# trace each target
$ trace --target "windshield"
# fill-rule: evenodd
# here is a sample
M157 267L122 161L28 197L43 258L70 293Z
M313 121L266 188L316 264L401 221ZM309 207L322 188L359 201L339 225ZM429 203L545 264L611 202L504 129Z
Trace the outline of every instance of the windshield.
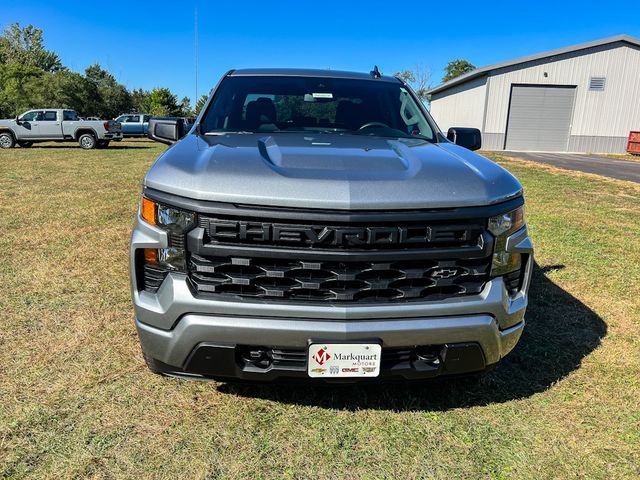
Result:
M228 132L331 132L389 137L419 137L433 142L435 136L433 130L414 99L402 84L380 80L369 80L281 76L230 76L223 81L201 123L201 131L205 134Z

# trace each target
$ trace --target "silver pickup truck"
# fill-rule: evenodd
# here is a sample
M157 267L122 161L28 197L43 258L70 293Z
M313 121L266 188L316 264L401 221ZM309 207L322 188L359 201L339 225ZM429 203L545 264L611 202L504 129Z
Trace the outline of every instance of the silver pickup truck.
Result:
M513 349L523 333L534 250L525 221L523 188L516 178L493 161L471 151L481 147L481 132L471 128L450 128L445 137L407 83L374 70L369 74L328 70L256 69L231 71L223 77L192 127L185 129L183 119L151 118L149 137L173 145L161 154L144 178L142 197L131 241L130 271L136 325L146 362L153 372L188 378L253 381L355 382L382 379L410 380L478 372L491 368Z
M111 140L118 141L122 139L121 123L111 120L107 121L99 120L82 120L75 111L64 109L36 109L27 111L14 119L0 120L0 148L13 148L16 144L26 149L37 142L50 141L77 141L83 149L106 148Z

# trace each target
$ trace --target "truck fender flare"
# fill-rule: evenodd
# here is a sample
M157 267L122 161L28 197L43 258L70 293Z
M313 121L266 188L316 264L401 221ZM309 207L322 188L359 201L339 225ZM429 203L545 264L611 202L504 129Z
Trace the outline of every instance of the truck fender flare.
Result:
M78 140L81 135L86 133L90 133L95 137L96 141L100 139L97 133L93 128L89 127L78 127L74 132L73 139Z
M17 137L15 132L9 127L0 127L0 134L3 133L7 133L11 134L14 140L17 141Z

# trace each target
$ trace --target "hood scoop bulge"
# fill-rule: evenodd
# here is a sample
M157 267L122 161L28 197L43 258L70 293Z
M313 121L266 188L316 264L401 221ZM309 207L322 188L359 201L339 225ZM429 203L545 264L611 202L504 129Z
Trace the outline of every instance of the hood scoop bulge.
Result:
M320 175L325 178L349 180L385 180L402 179L413 176L420 170L422 164L407 145L396 140L358 136L346 136L332 135L326 139L316 135L304 136L304 143L300 144L300 137L296 136L296 143L290 142L284 135L280 135L277 141L272 135L261 138L257 141L260 156L267 165L281 175L296 178L310 178Z

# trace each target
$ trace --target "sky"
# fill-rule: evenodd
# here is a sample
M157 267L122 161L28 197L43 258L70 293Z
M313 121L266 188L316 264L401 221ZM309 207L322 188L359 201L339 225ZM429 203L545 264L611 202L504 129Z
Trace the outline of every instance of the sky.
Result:
M168 87L180 97L196 99L195 48L195 16L197 10L198 40L198 70L197 95L208 94L222 75L230 69L252 67L287 67L326 68L369 72L376 63L383 73L390 74L419 65L431 70L431 84L440 84L446 62L463 57L478 67L531 54L624 33L640 38L640 1L547 0L534 2L453 2L333 1L207 1L99 2L0 0L0 29L12 23L31 24L43 29L46 47L56 52L68 68L81 72L96 61L111 71L120 82L131 88Z

